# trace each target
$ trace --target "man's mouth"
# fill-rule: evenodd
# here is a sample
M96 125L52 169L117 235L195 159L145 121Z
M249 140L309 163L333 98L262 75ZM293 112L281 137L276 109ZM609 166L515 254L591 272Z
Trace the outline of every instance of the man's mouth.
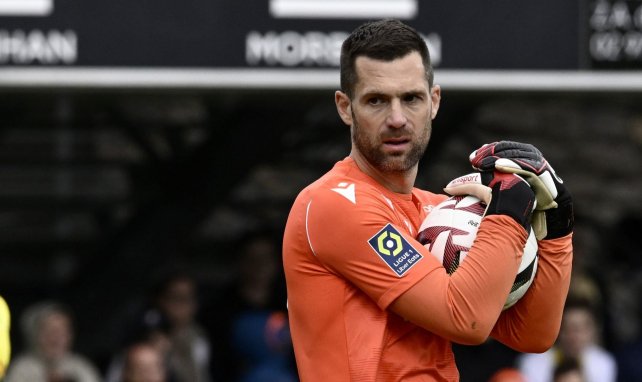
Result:
M399 137L401 138L388 138L383 140L383 144L387 146L398 147L404 146L410 142L410 139L403 137Z

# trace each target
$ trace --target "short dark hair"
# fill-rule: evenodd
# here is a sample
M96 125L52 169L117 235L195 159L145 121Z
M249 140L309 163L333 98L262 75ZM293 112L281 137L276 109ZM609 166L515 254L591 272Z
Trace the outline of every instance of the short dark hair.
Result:
M341 90L352 99L354 87L358 80L355 66L355 62L358 57L363 56L379 60L390 61L404 57L412 52L418 52L421 56L426 72L426 79L431 89L433 84L433 72L429 52L425 40L416 30L398 20L392 18L364 23L355 29L342 44L340 63L340 76Z

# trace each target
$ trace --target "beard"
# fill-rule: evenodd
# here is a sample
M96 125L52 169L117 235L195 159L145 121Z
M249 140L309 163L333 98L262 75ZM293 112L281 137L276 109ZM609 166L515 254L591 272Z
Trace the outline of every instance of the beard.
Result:
M423 157L431 136L431 120L429 119L424 128L416 132L409 131L404 128L400 129L393 134L396 136L402 135L411 137L411 146L409 150L402 153L387 153L382 150L381 136L369 136L359 125L353 113L352 140L354 145L365 158L375 167L383 172L393 172L408 171L418 164L419 160Z

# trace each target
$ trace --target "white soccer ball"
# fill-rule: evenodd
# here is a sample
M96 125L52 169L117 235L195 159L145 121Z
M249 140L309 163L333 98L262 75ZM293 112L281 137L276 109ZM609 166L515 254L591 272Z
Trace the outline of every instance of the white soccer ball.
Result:
M430 250L432 254L440 260L449 274L453 273L464 259L472 246L485 210L486 206L481 200L473 196L453 196L433 208L422 224L419 230L418 240ZM536 239L532 229L525 247L520 266L510 293L504 307L506 309L514 305L526 292L531 285L537 271L538 259L538 248Z

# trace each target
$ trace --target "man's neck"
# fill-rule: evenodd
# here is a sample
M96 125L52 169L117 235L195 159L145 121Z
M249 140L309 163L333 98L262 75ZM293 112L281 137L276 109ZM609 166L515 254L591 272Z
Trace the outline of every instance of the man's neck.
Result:
M386 188L395 193L410 194L414 185L418 170L418 164L406 171L394 171L386 172L382 171L373 165L360 155L356 155L353 151L350 156L364 173L371 177Z

